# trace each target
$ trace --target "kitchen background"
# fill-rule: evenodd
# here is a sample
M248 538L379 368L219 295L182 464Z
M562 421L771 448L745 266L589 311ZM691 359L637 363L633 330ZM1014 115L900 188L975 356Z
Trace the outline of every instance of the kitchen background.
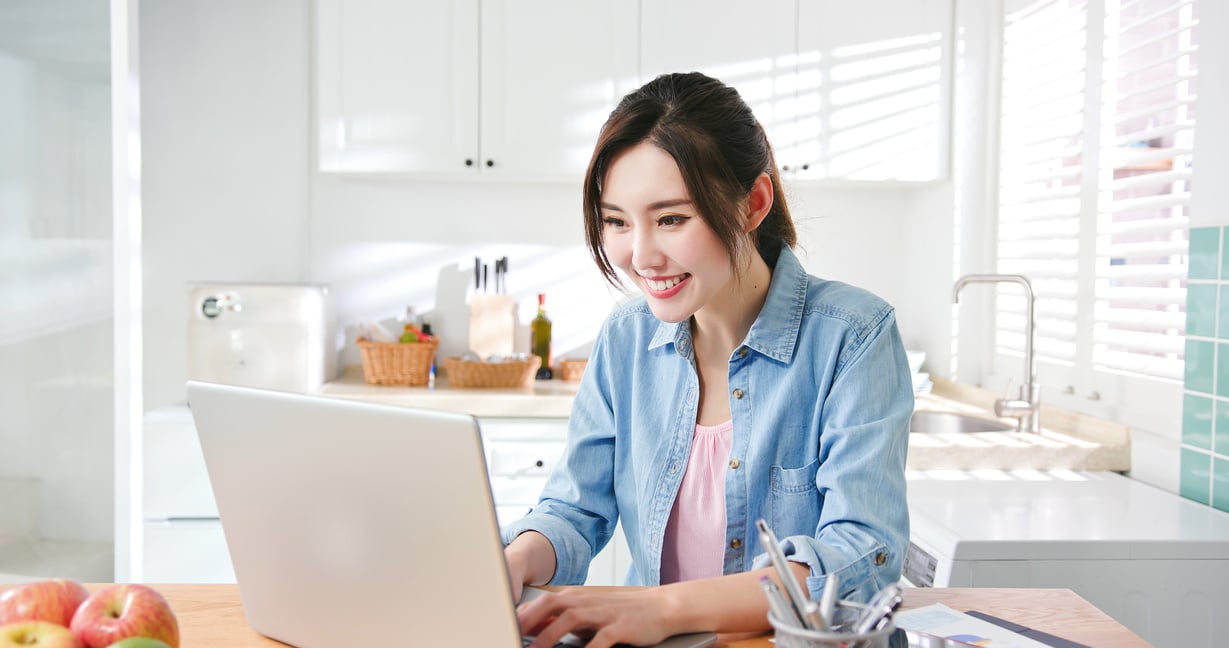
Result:
M335 2L210 0L176 1L10 0L0 10L0 203L0 302L8 306L0 331L0 573L33 563L88 580L108 580L125 559L111 544L129 542L135 455L141 413L184 401L187 294L193 282L284 282L329 284L343 335L342 365L358 362L346 326L365 319L389 319L412 303L447 342L465 316L455 305L475 256L511 258L510 288L525 328L541 291L556 326L556 353L581 352L618 294L603 284L586 256L579 217L579 180L483 167L408 173L358 173L330 147L341 135L326 128L334 48L320 30ZM1018 367L993 365L988 299L969 294L955 319L950 288L958 274L993 271L995 117L989 110L997 87L998 3L958 0L918 5L950 8L951 115L939 121L935 146L952 160L933 169L913 159L923 182L790 178L785 187L798 223L802 256L811 273L862 285L895 304L907 347L926 350L931 374L999 389ZM610 13L587 29L554 34L546 78L522 73L482 82L487 99L504 84L540 91L542 107L574 101L576 114L597 119L634 81L637 69L619 51L639 48L637 58L678 68L699 66L683 52L653 52L653 43L689 35L717 44L694 55L713 56L746 95L788 83L788 74L763 57L740 60L735 42L770 42L793 29L799 4L756 2L756 22L740 11L704 11L704 31L648 0L638 6L673 20L678 33L638 32L619 3L589 3ZM1153 414L1132 421L1132 477L1225 510L1229 463L1211 414L1229 393L1222 329L1203 325L1188 338L1186 388L1157 393ZM1229 126L1218 120L1229 108L1229 5L1206 1L1199 5L1199 122L1191 203L1191 312L1216 314L1225 250L1220 228L1228 225ZM140 114L123 145L113 147L113 74L129 50ZM612 83L572 96L559 90L573 74L568 54L583 45L609 54ZM373 66L356 92L376 92L398 73L427 80L455 62L415 57L390 61L371 54ZM114 219L113 170L139 149L139 222ZM463 140L477 132L478 110L446 97L427 97L452 122L437 129ZM532 169L534 137L549 138L550 151L569 150L570 123L560 122L561 135L522 127L510 111L526 168ZM893 25L885 20L862 20L866 38L890 38ZM1079 406L1078 398L1046 393L1048 403ZM486 16L506 9L505 3L482 0ZM360 165L388 161L375 149ZM458 135L455 114L474 118ZM433 8L461 12L476 3ZM586 140L570 143L583 159ZM862 2L866 16L886 16ZM1112 418L1116 403L1097 405Z

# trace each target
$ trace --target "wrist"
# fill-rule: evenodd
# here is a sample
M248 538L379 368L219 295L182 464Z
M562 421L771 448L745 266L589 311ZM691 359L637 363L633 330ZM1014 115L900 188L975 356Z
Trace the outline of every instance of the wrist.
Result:
M505 554L511 576L527 585L537 585L549 583L553 578L556 565L556 559L553 544L541 533L532 530L521 533L505 548Z

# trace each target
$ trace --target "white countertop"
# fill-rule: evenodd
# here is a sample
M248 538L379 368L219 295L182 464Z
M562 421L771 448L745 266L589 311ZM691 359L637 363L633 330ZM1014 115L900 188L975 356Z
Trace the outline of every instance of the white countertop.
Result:
M907 467L911 469L1049 469L1123 471L1130 469L1130 432L1128 427L1042 406L1042 434L1010 431L1006 432L932 434L911 434ZM532 387L507 389L461 389L448 387L446 378L441 378L434 387L406 387L369 385L363 381L361 367L350 367L340 379L323 385L316 393L327 396L467 413L484 418L567 418L579 383L558 380L536 381ZM934 392L916 397L916 409L957 412L1015 424L1013 419L997 419L992 415L993 392L934 378Z
M568 418L579 383L559 380L536 381L531 388L450 388L445 377L439 378L433 387L418 387L371 385L364 382L361 367L349 367L341 378L323 385L316 393L327 396L465 413L484 418Z
M1058 471L941 471L909 471L908 498L913 536L926 538L940 554L956 560L1041 559L1148 559L1229 560L1229 514L1112 472Z

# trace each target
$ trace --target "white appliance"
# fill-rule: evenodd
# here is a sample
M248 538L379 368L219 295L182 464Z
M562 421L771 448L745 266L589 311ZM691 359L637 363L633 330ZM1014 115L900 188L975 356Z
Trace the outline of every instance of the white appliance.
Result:
M188 379L297 392L311 392L335 375L337 353L331 341L334 329L328 291L324 286L280 284L231 284L210 283L194 285L190 290L187 317ZM182 582L197 583L234 582L234 576L191 414L185 404L156 409L144 414L143 542L140 579L146 582Z
M188 321L188 379L304 393L318 388L336 373L337 350L331 342L332 324L331 304L327 288L323 286L284 284L201 284L192 288L189 296Z
M904 579L913 586L1069 588L1156 646L1216 646L1229 634L1229 514L1111 472L1031 471L909 471L908 493L912 543L904 565Z

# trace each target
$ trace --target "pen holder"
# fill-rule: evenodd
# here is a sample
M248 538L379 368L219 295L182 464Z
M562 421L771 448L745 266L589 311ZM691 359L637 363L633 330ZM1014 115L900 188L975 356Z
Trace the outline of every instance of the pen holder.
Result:
M835 611L833 628L828 631L819 631L801 628L788 623L780 622L770 611L768 618L774 630L774 640L776 648L889 648L891 639L896 629L893 620L889 617L883 627L859 634L843 630L854 624L859 615L870 606L859 603L843 600L838 602Z

